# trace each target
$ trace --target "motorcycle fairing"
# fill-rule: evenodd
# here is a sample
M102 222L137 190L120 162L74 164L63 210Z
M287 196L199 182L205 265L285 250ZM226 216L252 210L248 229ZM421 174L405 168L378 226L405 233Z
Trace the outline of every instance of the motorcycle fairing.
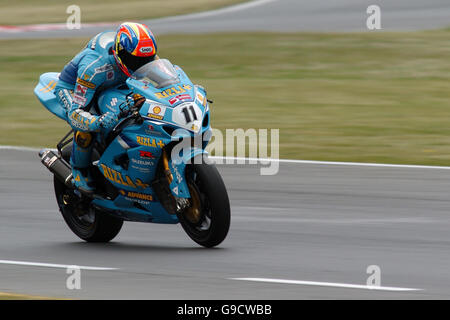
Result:
M139 111L144 120L141 124L133 124L125 127L106 148L99 160L95 164L108 182L112 184L117 190L117 195L114 199L97 196L93 201L93 205L102 208L127 220L160 223L178 223L177 215L169 214L156 197L150 185L154 179L158 163L162 153L162 148L172 142L179 140L180 136L169 134L166 130L168 126L174 129L184 128L184 135L192 137L210 130L209 120L203 124L203 118L209 115L209 107L206 100L206 91L194 85L180 68L176 66L179 82L164 87L158 88L149 83L130 78L127 81L128 88L110 88L101 93L97 101L101 112L117 110L113 107L124 105L127 100L126 95L130 92L139 93L146 97L146 102ZM53 90L58 79L58 73L47 73L42 75L35 92L41 102L48 110L67 122L66 111L58 102ZM186 164L188 160L206 152L200 148L194 148L182 156L182 163L176 163L169 159L169 168L174 178L169 186L173 195L180 198L189 198L190 194L185 177ZM184 124L179 120L180 108L187 107L192 111L191 105L195 113L197 120ZM174 94L164 98L158 97L157 93L172 89L175 85L175 90L185 90L184 95L188 95L174 102L169 101L178 95ZM165 111L163 116L158 119L151 117L152 109L156 105L161 106ZM100 143L102 138L99 133L96 138ZM207 142L204 142L202 148L206 147ZM171 93L176 91L167 91Z
M144 135L145 129L148 125L145 120L141 125L132 125L127 127L111 142L102 155L96 165L105 178L118 190L118 195L115 199L98 201L96 203L111 210L122 212L123 218L128 214L133 214L137 217L141 216L141 221L149 221L157 223L177 223L177 216L169 215L159 202L151 186L151 182L154 180L159 159L162 153L162 148L171 141L170 136L162 136L155 138L151 135ZM146 145L141 145L136 141L143 141L143 138L150 142Z
M146 96L151 95L154 101L171 107L175 107L181 103L194 101L195 97L195 87L182 69L177 66L174 66L178 74L179 82L163 87L155 87L151 82L144 80L139 80L131 78L127 79L127 83L132 91Z
M194 158L199 155L208 154L205 150L198 148L190 148L189 153L181 155L181 161L175 161L171 158L169 162L169 167L172 173L173 179L170 185L170 189L173 195L182 198L191 198L185 176L186 163L194 163Z

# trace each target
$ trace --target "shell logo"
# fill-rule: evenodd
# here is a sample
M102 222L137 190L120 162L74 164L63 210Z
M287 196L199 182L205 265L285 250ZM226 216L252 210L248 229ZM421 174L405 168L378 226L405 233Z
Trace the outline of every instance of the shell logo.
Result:
M161 108L159 106L155 106L153 109L153 113L155 114L159 114L161 112Z

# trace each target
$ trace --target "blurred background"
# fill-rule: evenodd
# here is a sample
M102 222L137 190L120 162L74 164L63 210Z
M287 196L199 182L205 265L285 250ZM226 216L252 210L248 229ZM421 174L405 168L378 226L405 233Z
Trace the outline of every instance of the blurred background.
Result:
M28 298L20 294L67 298L212 299L343 299L446 298L450 297L449 214L450 171L443 168L281 162L276 176L260 176L257 166L219 166L230 196L232 220L229 237L218 249L204 250L196 247L179 226L126 223L118 239L108 244L86 244L72 234L59 215L50 174L40 163L35 150L7 148L3 146L54 147L70 126L47 111L34 96L33 90L43 72L59 72L85 45L89 39L101 31L115 30L120 22L136 20L148 24L157 38L159 55L182 67L194 83L203 85L214 103L211 107L213 128L280 129L280 157L294 159L438 165L450 166L450 0L108 0L0 0L0 151L0 260L0 279L0 298ZM323 283L366 284L367 266L381 266L382 286L400 286L408 291L381 291L322 287ZM116 268L120 270L83 271L82 291L67 291L64 264ZM234 281L236 277L256 277L318 281L317 286ZM73 22L71 4L80 7L81 29L67 29L66 21ZM43 267L41 263L54 263L60 267Z
M52 71L58 72L98 32L115 28L122 21L145 21L157 36L159 54L184 68L193 81L206 87L209 98L215 101L212 110L212 125L216 128L280 128L280 158L445 165L450 164L450 98L449 88L450 66L450 2L443 0L420 1L416 0L367 1L363 0L318 1L302 0L194 0L110 1L22 0L16 1L0 0L0 145L53 146L68 129L68 125L51 114L39 103L32 92L41 73ZM71 14L65 11L73 3L81 8L81 30L67 30L64 25ZM375 4L381 9L381 30L368 30L367 22L371 15L366 8Z

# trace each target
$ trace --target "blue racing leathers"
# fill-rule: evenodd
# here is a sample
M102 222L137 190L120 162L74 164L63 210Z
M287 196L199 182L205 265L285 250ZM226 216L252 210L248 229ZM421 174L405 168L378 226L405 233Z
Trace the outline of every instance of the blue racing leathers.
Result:
M70 125L75 131L74 141L71 162L73 168L85 168L89 166L93 142L93 132L99 132L102 127L108 129L115 125L117 118L115 114L109 112L102 115L95 114L96 96L99 91L125 82L127 78L118 67L112 53L112 48L114 40L114 32L102 32L91 39L83 50L76 55L63 69L59 76L59 81L55 89L55 94L67 112L67 118Z

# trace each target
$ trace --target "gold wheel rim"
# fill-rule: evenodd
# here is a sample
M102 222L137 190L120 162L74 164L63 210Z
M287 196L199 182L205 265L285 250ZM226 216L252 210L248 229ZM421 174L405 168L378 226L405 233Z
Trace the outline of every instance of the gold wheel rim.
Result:
M190 183L188 183L188 187L191 197L191 206L185 210L185 216L189 222L195 224L199 222L201 217L201 200L196 188Z

